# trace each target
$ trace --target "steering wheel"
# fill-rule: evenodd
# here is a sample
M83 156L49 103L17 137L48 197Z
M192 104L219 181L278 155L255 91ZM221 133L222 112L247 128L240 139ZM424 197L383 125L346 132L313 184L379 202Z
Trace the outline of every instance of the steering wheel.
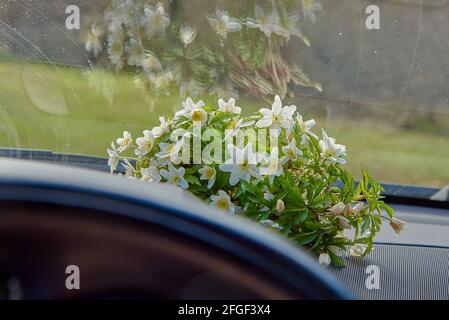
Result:
M0 160L0 298L17 297L27 299L167 298L172 299L353 299L352 294L335 278L306 253L286 240L245 219L216 212L185 191L168 185L146 183L91 170L20 160ZM73 268L78 271L79 287L71 287L66 284Z

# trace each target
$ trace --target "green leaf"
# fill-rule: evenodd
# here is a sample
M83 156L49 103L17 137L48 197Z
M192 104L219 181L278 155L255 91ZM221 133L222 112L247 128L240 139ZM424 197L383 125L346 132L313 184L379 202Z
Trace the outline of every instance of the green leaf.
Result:
M295 224L300 224L302 223L307 219L308 215L308 211L309 210L305 209L303 210L299 212L298 212L297 216L295 220Z
M305 233L296 235L293 238L294 241L301 245L305 245L311 243L317 238L318 234L318 233L314 231L314 232Z
M186 181L190 183L188 184L201 185L201 183L199 179L198 178L198 177L192 175L189 175L185 176Z
M209 122L209 125L212 125L218 122L223 122L226 120L233 118L237 116L237 114L226 112L216 112L213 117L212 116Z
M328 253L331 259L332 263L339 267L345 267L345 264L343 260L334 253L332 251L328 251Z
M395 214L394 211L394 209L392 208L383 201L379 201L379 206L385 210L390 218L393 218Z

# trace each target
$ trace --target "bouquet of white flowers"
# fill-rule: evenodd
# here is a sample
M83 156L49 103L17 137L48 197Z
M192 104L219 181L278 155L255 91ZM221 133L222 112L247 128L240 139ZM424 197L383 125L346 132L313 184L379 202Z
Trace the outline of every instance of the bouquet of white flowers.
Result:
M241 116L241 108L235 105L235 100L224 101L220 99L217 106L206 106L203 101L195 102L189 97L183 104L182 109L171 118L160 117L160 126L143 131L143 136L134 140L128 131L108 148L110 172L116 171L118 165L122 165L126 176L153 183L169 183L188 190L205 201L212 207L226 214L242 215L286 236L298 244L305 246L319 257L319 262L328 266L331 262L339 266L344 265L342 257L348 254L363 256L371 251L375 235L379 232L382 218L388 220L398 234L403 228L404 222L394 218L394 212L382 199L383 188L366 172L362 172L361 180L356 186L353 176L344 168L347 147L339 144L323 130L321 139L311 131L316 124L314 120L305 121L295 105L283 106L280 97L276 96L272 108L261 108L257 114L247 117ZM350 229L354 231L350 238L345 231ZM132 149L135 155L127 157Z

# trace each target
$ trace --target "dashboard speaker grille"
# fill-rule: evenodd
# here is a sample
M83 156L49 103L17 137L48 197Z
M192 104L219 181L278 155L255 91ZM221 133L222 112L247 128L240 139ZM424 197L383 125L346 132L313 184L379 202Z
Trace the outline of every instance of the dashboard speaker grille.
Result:
M365 258L347 257L345 268L330 267L331 271L339 278L361 299L372 300L448 300L449 296L449 248L430 247L388 244L376 244L372 252ZM378 275L378 281L374 278Z

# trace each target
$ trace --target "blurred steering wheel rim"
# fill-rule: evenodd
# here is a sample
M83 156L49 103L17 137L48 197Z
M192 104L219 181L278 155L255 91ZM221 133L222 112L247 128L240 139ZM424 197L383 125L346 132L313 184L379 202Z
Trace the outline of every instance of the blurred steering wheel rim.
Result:
M164 192L179 192L168 186L154 186L147 184L145 192L141 192L143 183L90 170L19 160L0 160L0 202L8 201L31 202L68 206L105 212L104 219L108 219L109 214L128 220L132 223L156 225L206 243L227 252L269 273L293 292L293 296L304 296L308 299L356 299L345 286L330 273L319 266L315 259L296 246L283 239L244 219L215 213L200 202L186 200L180 205L173 203L167 203L150 196L146 197L145 193L151 194L153 188L156 193L165 188ZM189 210L189 202L199 210ZM250 259L247 252L253 253ZM224 243L223 238L230 241Z

